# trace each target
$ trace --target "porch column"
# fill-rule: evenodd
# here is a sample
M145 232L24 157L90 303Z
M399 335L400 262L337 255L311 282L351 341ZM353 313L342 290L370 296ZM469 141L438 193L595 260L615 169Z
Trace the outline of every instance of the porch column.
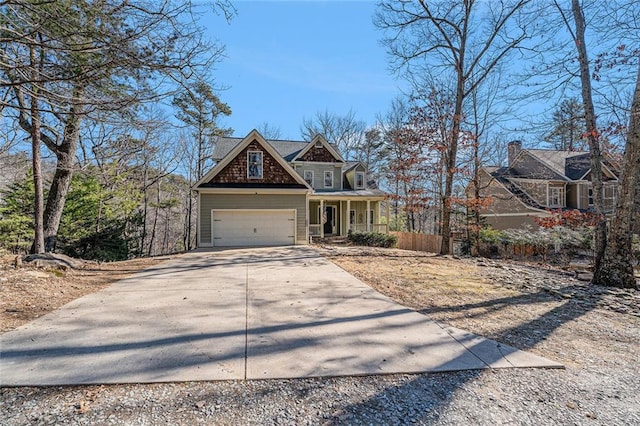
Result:
M366 215L365 213L366 221L366 231L369 232L371 231L371 224L370 226L371 218L369 217L370 213L370 200L367 200L366 203Z
M346 206L346 218L347 234L350 229L351 231L350 216L350 199L347 199Z
M390 200L386 200L386 220L387 224L386 229L386 233L389 234L390 230L390 203L391 205Z
M324 238L324 225L323 221L324 215L324 202L321 198L320 203L319 219L320 225L320 238Z

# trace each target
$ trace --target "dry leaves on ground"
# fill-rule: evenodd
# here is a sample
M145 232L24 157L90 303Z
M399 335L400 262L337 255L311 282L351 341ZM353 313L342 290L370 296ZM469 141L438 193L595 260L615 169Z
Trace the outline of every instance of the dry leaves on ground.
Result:
M0 332L5 332L16 328L60 307L73 300L101 289L116 281L123 279L140 270L157 264L169 257L137 259L111 263L81 262L81 267L77 269L37 268L27 263L15 266L15 256L1 256L0 261Z

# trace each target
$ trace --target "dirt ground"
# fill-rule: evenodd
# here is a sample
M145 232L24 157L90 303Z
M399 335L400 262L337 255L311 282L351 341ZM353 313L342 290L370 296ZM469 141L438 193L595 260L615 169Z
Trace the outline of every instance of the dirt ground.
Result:
M637 349L640 342L640 291L613 289L591 285L576 278L576 274L542 265L483 259L464 259L398 250L384 250L350 248L326 250L330 260L397 302L426 314L436 320L561 362L568 366L579 367L596 360L607 363L637 364Z
M542 265L484 259L460 259L393 249L346 247L318 247L322 254L381 293L436 320L563 363L566 370L525 369L421 375L401 375L277 381L244 381L30 388L0 388L0 416L6 424L360 424L378 423L401 424L411 413L423 424L639 424L640 366L637 353L640 346L640 291L602 288L577 279L576 274ZM29 266L13 267L13 257L0 258L0 332L11 330L85 294L94 292L143 268L154 265L168 257L103 264L86 262L81 269L40 269ZM442 407L434 409L419 404L434 404L442 398Z
M439 321L569 364L580 363L578 353L588 352L601 358L637 357L630 347L637 346L640 327L640 291L611 289L594 286L576 279L572 273L540 265L482 259L460 259L402 250L349 247L320 247L321 252L332 261L397 302L426 314ZM3 256L0 260L0 332L6 332L60 307L76 298L99 290L142 269L171 258L164 257L108 263L83 262L81 268L63 270L48 268L37 268L24 264L18 268L13 267L15 256Z
M38 268L25 263L18 267L14 267L16 256L5 255L0 257L0 332L5 332L16 328L62 306L71 301L83 296L97 291L140 270L157 264L170 257L150 258L108 263L86 262L80 262L83 266L78 269Z

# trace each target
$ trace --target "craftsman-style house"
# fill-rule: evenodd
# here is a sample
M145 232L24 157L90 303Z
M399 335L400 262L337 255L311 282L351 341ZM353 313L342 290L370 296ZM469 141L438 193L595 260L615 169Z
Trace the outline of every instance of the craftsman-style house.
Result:
M535 226L534 218L548 216L552 210L577 209L581 211L590 211L593 207L590 160L588 152L524 149L518 140L508 144L508 167L484 167L481 171L481 197L492 197L492 203L480 213L488 225L495 229L521 228L527 225ZM615 206L620 169L609 157L603 160L603 177L605 213L612 213Z
M330 144L320 135L309 142L299 141L266 140L254 129L245 138L221 137L217 139L213 155L216 165L193 187L198 194L198 247L227 246L255 246L305 244L315 237L344 236L351 230L387 232L387 226L382 222L380 209L386 196L373 181L362 163L345 161L335 146Z

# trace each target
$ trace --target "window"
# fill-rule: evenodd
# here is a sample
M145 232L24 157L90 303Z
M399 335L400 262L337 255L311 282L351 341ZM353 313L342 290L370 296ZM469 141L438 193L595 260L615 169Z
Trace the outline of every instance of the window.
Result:
M327 188L332 188L333 186L333 171L325 171L324 174L324 187Z
M610 183L605 183L603 187L604 193L604 207L606 212L610 212L614 210L616 204L617 192L617 185Z
M247 177L250 179L263 179L263 153L260 151L248 151L247 156L247 161L248 165L247 170Z
M374 210L369 210L368 213L369 220L369 224L373 225L374 223Z
M322 148L323 146L322 142L319 140L315 142L315 148Z
M588 191L588 202L589 206L593 206L594 205L593 196L593 188L589 188Z
M356 220L356 211L354 210L350 210L349 215L349 223L350 225L354 225Z
M549 201L548 203L549 207L564 207L565 203L564 196L564 187L549 187Z
M313 187L314 174L313 170L305 170L304 173L304 179L309 185Z
M363 189L364 187L364 172L356 172L355 179L355 185L356 189Z

